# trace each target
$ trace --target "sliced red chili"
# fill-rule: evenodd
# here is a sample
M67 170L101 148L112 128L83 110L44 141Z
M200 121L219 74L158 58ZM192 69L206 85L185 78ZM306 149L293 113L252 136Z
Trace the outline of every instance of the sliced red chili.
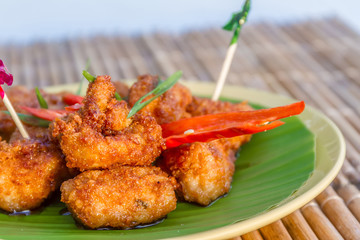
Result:
M246 134L251 134L275 128L283 124L281 121L274 121L277 120L299 114L305 109L305 103L302 101L292 104L274 108L251 111L243 111L206 115L192 118L184 119L166 124L162 124L163 138L165 138L167 147L169 148L178 146L184 143L199 142L206 142L221 138L238 136ZM187 135L187 131L190 131Z
M63 102L68 105L73 105L79 103L79 104L83 102L84 97L73 94L65 94L63 97Z
M23 106L19 106L23 109L28 112L32 115L46 120L52 121L56 119L56 118L60 118L66 116L69 112L65 110L54 110L38 108L34 108Z
M76 104L68 106L65 107L65 110L69 112L75 112L79 110L83 105L83 104L76 103Z

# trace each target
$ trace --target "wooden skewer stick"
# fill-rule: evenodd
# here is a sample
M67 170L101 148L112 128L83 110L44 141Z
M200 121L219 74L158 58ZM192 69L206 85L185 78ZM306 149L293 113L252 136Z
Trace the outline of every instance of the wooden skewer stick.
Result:
M26 130L19 118L10 101L5 92L4 91L4 95L3 100L4 104L8 110L11 116L20 132L23 138L28 139L30 139L29 135Z
M234 33L230 43L230 45L227 51L226 57L224 61L216 87L213 94L212 99L213 101L217 101L220 95L224 85L227 76L238 44L237 43L238 37L240 32L243 25L247 20L247 16L250 10L251 0L246 0L243 7L241 11L234 13L231 19L223 28L224 30L233 31L234 31Z
M231 45L230 45L227 51L225 60L224 61L221 72L218 79L215 90L213 94L212 99L213 101L217 101L218 100L221 93L227 76L233 59L236 49L238 44L236 43Z
M29 135L25 129L19 118L12 105L9 99L1 86L2 84L6 84L9 86L11 86L13 82L13 78L12 74L10 74L2 60L0 58L0 96L3 100L4 104L8 110L10 114L16 125L20 131L21 135L26 139L30 139Z

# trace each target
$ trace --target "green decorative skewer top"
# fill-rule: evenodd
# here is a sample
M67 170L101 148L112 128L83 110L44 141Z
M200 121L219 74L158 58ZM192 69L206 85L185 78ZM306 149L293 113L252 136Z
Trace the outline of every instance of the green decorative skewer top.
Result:
M227 76L234 55L237 47L237 43L239 35L243 25L244 25L247 20L247 17L250 10L251 1L250 0L246 0L241 11L237 12L233 14L231 20L227 22L223 28L224 30L233 31L234 31L233 37L232 38L230 42L230 45L227 51L225 59L219 76L216 87L213 94L212 99L213 101L217 101L219 98Z
M246 23L248 14L250 10L251 2L250 0L246 0L246 1L241 11L237 12L233 14L231 19L223 26L223 29L229 31L234 31L234 33L230 43L230 45L237 43L239 35L243 25Z

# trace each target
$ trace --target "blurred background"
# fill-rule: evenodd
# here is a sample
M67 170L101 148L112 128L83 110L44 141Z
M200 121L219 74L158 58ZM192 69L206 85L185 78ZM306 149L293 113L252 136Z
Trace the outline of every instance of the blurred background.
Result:
M147 1L83 0L71 1L20 0L8 1L0 0L0 14L2 22L0 37L0 56L16 77L16 82L31 87L57 85L67 83L78 82L81 77L81 73L87 64L87 60L91 61L89 71L98 74L109 74L115 79L132 79L141 74L149 73L161 76L168 76L180 69L184 71L184 80L216 81L222 66L232 33L220 29L230 19L231 14L241 9L245 0L185 0L179 1L157 0ZM360 29L360 16L357 12L360 7L360 3L352 0L335 1L331 0L310 0L294 1L272 0L253 0L248 22L242 31L232 67L227 78L227 84L236 84L268 90L273 88L272 79L290 78L286 75L296 78L294 72L300 70L303 64L311 63L306 67L317 74L330 71L330 75L339 70L346 70L352 77L357 74L358 64L356 52L359 47L357 40ZM290 63L291 56L296 62Z
M174 1L163 0L141 1L137 0L129 1L104 0L100 1L92 0L79 0L75 1L69 0L56 1L34 0L30 1L24 0L5 1L0 0L0 14L2 20L0 38L0 44L13 43L24 43L38 41L56 40L81 36L90 36L98 34L140 34L154 32L180 32L222 26L230 17L231 13L240 9L243 1L237 0L200 0L194 1L190 0ZM338 1L332 0L304 0L300 1L268 0L253 0L249 22L260 22L268 21L273 22L288 23L306 19L333 16L338 16L350 26L359 31L360 27L360 16L358 12L360 5L359 1L349 0Z

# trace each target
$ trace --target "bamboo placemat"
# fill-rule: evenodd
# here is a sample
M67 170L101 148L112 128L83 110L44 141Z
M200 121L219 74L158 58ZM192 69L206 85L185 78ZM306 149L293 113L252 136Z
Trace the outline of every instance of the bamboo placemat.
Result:
M282 219L262 228L233 239L360 239L360 69L360 36L337 18L327 18L282 25L267 23L249 24L243 30L238 48L226 84L235 84L269 91L295 98L305 100L307 104L319 109L335 122L344 134L347 146L347 154L343 168L332 184L322 193L312 201L297 211ZM24 45L13 45L9 44L0 46L0 55L16 78L16 82L30 87L55 85L79 81L87 60L91 60L90 72L111 75L113 79L133 79L138 75L148 73L168 76L180 68L184 73L184 80L216 81L226 52L230 34L217 28L180 34L169 34L159 33L137 36L100 36L50 42L35 43Z

